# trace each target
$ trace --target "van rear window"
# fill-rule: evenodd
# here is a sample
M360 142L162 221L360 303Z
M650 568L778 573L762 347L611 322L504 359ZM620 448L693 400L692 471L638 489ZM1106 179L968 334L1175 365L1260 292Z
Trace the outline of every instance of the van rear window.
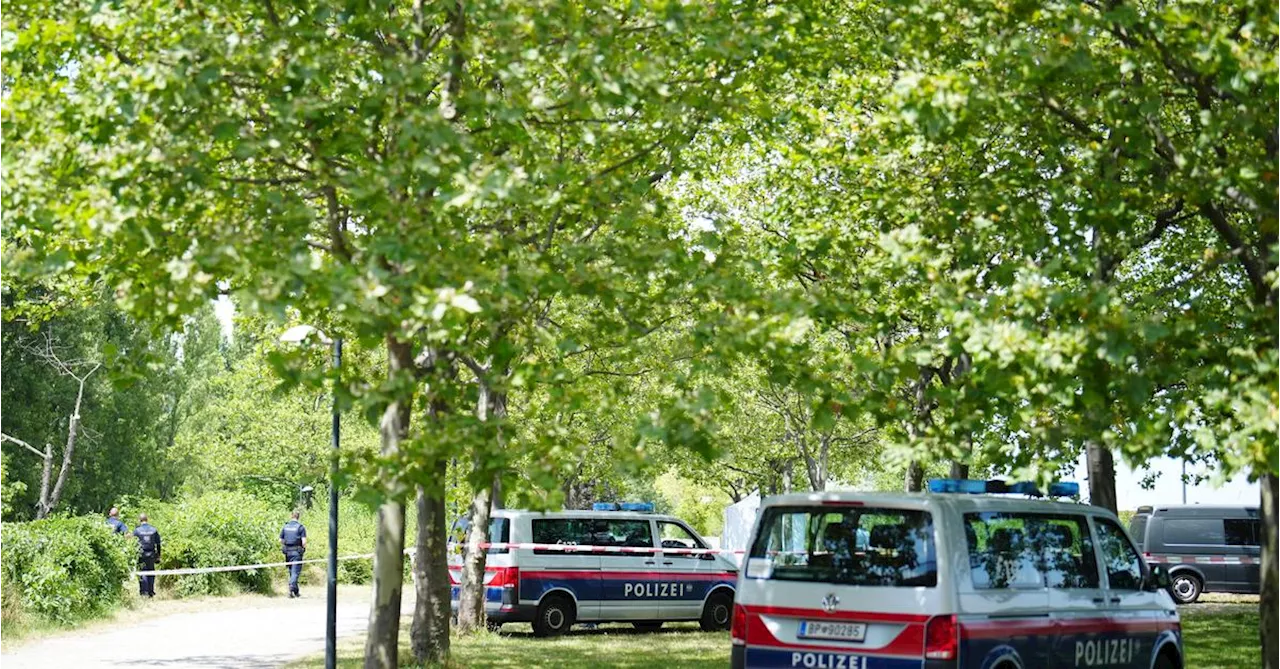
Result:
M866 507L769 507L760 521L760 530L749 554L747 572L748 577L790 581L806 581L853 585L901 587L934 587L937 583L937 562L931 514L925 511Z

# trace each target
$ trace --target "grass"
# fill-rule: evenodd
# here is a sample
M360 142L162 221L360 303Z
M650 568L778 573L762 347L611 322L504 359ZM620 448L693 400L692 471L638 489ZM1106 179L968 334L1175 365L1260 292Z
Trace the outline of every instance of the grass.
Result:
M642 633L627 625L608 624L594 630L579 629L565 636L552 639L534 639L528 625L505 625L501 634L482 633L466 638L453 638L450 666L459 669L488 667L509 668L546 666L603 667L673 669L728 665L730 643L727 633L703 633L693 624L672 624L655 633ZM1237 669L1259 666L1261 653L1258 636L1258 612L1255 604L1217 604L1209 606L1191 606L1181 608L1187 666L1199 669ZM339 645L338 667L353 669L363 666L363 640L348 640ZM415 666L408 648L409 631L406 625L402 630L401 666ZM288 665L294 669L309 669L323 666L323 655L315 655Z
M1260 666L1261 656L1259 633L1259 613L1256 605L1224 605L1211 609L1190 606L1181 608L1184 649L1186 656L1185 666L1197 669L1237 669Z
M730 642L728 632L708 633L700 631L696 623L667 624L658 632L640 632L628 624L605 624L596 629L577 629L567 635L551 639L534 638L528 624L505 624L501 633L482 632L466 638L453 637L449 667L459 669L481 667L512 668L543 666L570 666L576 669L605 668L640 669L646 667L661 667L665 669L688 669L727 665ZM363 667L363 640L341 642L338 649L338 667L345 669ZM416 666L408 648L409 630L406 624L401 630L401 666ZM323 655L315 655L287 665L293 669L306 669L323 666Z

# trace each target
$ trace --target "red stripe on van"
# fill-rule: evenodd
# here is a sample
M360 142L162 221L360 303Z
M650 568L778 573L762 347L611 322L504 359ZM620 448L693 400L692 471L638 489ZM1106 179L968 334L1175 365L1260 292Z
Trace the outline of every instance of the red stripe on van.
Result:
M1061 619L1054 621L1044 618L1022 619L1006 619L961 623L962 637L978 639L1005 638L1023 636L1090 634L1109 633L1155 633L1167 628L1168 624L1164 621L1125 621L1112 619L1106 616L1076 619Z
M845 620L865 622L910 623L926 623L931 616L919 614L889 613L858 611L837 611L833 613L827 613L820 609L814 608L781 607L776 606L746 606L747 611L752 614L839 620Z

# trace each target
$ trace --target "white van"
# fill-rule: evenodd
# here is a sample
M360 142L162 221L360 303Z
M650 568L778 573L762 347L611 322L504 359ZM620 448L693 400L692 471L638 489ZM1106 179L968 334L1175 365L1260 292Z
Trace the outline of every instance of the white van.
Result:
M607 510L618 506L599 503L594 511L535 512L514 510L495 511L490 522L485 579L487 617L491 628L507 622L531 622L536 636L551 636L563 633L577 622L629 622L641 629L656 629L669 621L699 621L705 630L729 629L738 567L715 550L684 522L674 517L634 511ZM455 612L460 590L462 556L458 550L450 550L450 574ZM626 505L645 509L649 505Z
M1011 490L1001 481L930 480L930 490L965 492L909 494L820 493L773 496L763 502L739 580L732 626L732 667L802 667L810 669L891 669L904 668L1040 669L1060 667L1182 668L1181 621L1168 591L1169 578L1161 566L1148 567L1113 514L1094 506L972 494ZM1023 483L1011 489L1030 491Z

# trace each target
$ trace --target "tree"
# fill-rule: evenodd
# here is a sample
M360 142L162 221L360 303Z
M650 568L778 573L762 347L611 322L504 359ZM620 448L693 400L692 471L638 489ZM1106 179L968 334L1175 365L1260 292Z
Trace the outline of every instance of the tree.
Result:
M633 6L604 3L508 6L441 4L191 6L146 2L126 13L110 7L17 7L6 74L15 83L7 104L6 140L48 150L24 152L10 196L15 224L29 230L27 272L101 272L129 310L174 324L228 286L245 308L295 317L387 353L384 380L347 384L361 404L380 413L381 451L374 464L382 497L366 666L396 666L405 500L420 483L428 496L439 489L429 483L458 448L414 429L411 418L425 391L450 383L426 361L461 356L479 360L513 313L526 313L558 292L597 293L613 275L651 269L688 252L653 217L652 186L680 170L679 149L712 120L727 115L748 68L777 67L799 13L749 4ZM661 281L680 283L680 262ZM442 496L427 500L426 511L443 509ZM602 297L601 312L614 312L614 298ZM428 576L439 581L447 576L441 563ZM443 532L435 516L422 526ZM61 206L93 201L102 207Z
M1032 6L928 2L891 5L872 25L889 63L855 74L833 73L813 140L784 155L822 160L823 178L806 189L817 233L777 247L799 268L816 247L859 249L854 267L819 266L814 279L846 287L819 320L857 322L872 338L892 335L904 314L927 310L931 318L904 345L852 355L850 365L873 372L868 407L885 424L906 425L910 413L926 406L930 419L905 442L919 460L950 459L972 442L975 457L1002 464L1011 473L1046 479L1087 449L1097 503L1114 505L1107 462L1114 452L1134 463L1163 454L1220 457L1228 470L1246 469L1262 482L1264 525L1275 526L1276 209L1275 24L1257 5L1114 3ZM923 402L904 402L900 389L963 355L972 362L963 377L931 386ZM1268 579L1262 605L1263 655L1275 656L1275 586ZM1274 574L1275 546L1269 529L1263 574Z

